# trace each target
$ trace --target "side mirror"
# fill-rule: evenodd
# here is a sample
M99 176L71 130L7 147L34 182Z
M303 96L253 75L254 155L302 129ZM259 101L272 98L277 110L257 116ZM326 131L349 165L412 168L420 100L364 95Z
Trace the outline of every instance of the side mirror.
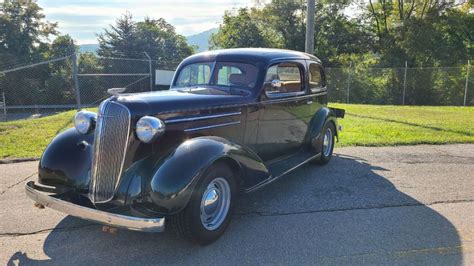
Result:
M274 89L278 89L282 87L282 84L280 80L276 79L275 79L271 81L271 85Z

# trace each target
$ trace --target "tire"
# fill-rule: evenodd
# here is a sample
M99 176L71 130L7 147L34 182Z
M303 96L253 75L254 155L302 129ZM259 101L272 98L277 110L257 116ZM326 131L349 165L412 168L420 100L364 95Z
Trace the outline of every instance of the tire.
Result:
M184 210L170 218L170 228L174 233L180 237L184 237L192 241L202 245L207 245L213 243L222 235L229 224L236 200L237 192L237 184L232 170L224 163L217 163L208 168L208 169L199 181L188 204Z
M323 165L327 164L331 160L333 152L335 141L335 128L332 122L327 122L322 131L322 134L320 144L321 155L320 156L316 161L317 164Z

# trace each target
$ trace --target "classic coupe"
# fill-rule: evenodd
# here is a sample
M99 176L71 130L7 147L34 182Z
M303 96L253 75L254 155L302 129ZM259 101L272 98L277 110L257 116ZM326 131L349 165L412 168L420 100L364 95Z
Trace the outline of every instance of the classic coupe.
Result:
M327 91L324 70L320 60L314 56L300 52L273 49L249 48L205 52L188 57L178 66L169 90L140 93L116 93L121 90L112 90L113 95L100 104L98 114L85 110L79 111L74 118L75 127L67 130L55 137L45 150L39 162L38 180L26 183L26 194L40 207L48 207L76 217L104 224L112 228L122 228L147 232L162 232L166 226L178 234L205 245L213 242L221 236L228 225L238 194L252 192L269 184L308 162L325 164L330 161L339 128L336 118L344 116L344 110L327 107Z

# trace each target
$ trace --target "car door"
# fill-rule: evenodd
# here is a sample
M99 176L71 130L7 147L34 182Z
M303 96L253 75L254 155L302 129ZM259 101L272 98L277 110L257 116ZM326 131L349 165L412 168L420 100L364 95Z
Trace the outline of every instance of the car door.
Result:
M301 148L307 129L307 114L309 110L307 96L307 92L306 61L282 61L269 66L266 75L261 100L261 106L259 114L257 141L256 149L260 157L265 161L270 161L296 152Z

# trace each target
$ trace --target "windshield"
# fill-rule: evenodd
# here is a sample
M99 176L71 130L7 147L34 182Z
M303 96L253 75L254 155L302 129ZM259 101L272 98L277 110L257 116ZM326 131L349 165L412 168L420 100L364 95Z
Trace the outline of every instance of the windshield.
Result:
M253 65L245 63L233 62L205 62L201 63L196 63L184 66L180 71L172 88L199 86L204 86L208 85L213 86L231 87L232 86L249 89L254 88L256 84L258 68Z

